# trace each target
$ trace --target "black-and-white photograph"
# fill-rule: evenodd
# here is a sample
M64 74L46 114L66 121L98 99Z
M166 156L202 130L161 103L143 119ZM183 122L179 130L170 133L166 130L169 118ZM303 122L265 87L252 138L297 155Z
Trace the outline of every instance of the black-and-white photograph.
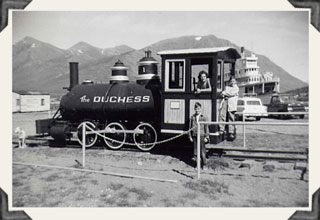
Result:
M12 11L12 207L31 207L303 207L309 206L309 11L119 11L89 12L63 11Z

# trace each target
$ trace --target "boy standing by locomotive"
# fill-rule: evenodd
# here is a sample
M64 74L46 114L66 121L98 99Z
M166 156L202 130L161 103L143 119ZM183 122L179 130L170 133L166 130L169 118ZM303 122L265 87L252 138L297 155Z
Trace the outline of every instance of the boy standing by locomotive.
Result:
M191 116L190 120L190 124L189 126L191 130L190 131L188 135L189 135L189 139L193 144L193 156L192 160L195 161L197 160L197 132L198 130L197 125L199 121L207 121L206 117L201 114L202 109L201 108L201 104L198 102L196 102L194 107L195 113ZM209 140L209 138L208 125L205 125L201 124L200 129L200 153L201 165L204 170L206 170L207 169L206 164L206 150L205 145Z

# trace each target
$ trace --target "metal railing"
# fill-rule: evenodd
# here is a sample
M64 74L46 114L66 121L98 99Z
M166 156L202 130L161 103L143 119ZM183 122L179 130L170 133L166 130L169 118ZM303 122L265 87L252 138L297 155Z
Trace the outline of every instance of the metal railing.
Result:
M299 115L307 115L310 113L308 112L266 112L268 113L263 113L263 114L268 116L273 115L296 115L294 116ZM250 116L251 115L258 115L255 113L250 113L236 112L237 115L242 115L242 122L245 122L246 116L246 115ZM245 143L246 136L245 125L242 126L243 130L243 147L246 148L246 141ZM291 122L290 125L292 124Z
M260 125L285 126L309 126L309 123L299 123L295 122L283 123L260 122L245 122L245 115L251 113L243 113L242 122L209 122L199 121L197 124L197 178L200 179L201 162L200 153L200 126L201 124L206 125L217 125L221 124L228 125L242 125L243 127L243 145L245 149L246 147L246 137L245 126L248 125L252 125L256 126ZM307 112L272 112L267 114L278 115L282 115L280 114L289 115L293 115L310 114Z
M107 172L98 171L82 169L82 171L92 172L95 173L100 173L114 176L130 178L136 178L150 180L165 182L177 183L179 181L175 180L166 179L158 178L154 177L140 176L129 174L123 174L119 173ZM85 168L86 164L85 154L86 144L86 135L89 134L93 134L102 135L100 134L106 131L95 131L84 122L82 128L82 168ZM138 131L132 131L129 133L140 132Z
M200 161L201 163L200 154L200 126L201 124L206 125L217 125L221 124L228 125L242 125L243 127L243 147L246 148L246 137L245 126L248 125L252 125L257 126L262 125L283 126L309 126L309 123L298 123L294 122L284 123L259 122L245 122L245 115L251 113L242 113L243 117L241 118L243 118L242 122L209 122L199 121L197 124L197 176L199 180L200 178L200 174L201 166ZM101 136L100 132L95 131L84 123L82 127L82 164L84 168L85 166L85 159L86 139L86 135L89 134L96 133ZM284 112L278 113L274 112L276 113L269 113L267 114L278 115L282 114L289 115L293 115L308 114L308 112Z

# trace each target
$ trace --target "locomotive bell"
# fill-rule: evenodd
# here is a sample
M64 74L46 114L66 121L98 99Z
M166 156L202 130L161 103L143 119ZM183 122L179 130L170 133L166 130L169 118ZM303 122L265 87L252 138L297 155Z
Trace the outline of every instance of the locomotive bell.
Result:
M110 83L121 82L129 82L129 77L128 79L127 73L128 67L127 67L119 60L113 65L115 66L111 67L112 72L112 76L110 78Z
M152 79L159 80L157 66L158 62L151 56L151 52L152 51L148 50L146 51L145 52L145 57L139 60L138 74L137 79L137 83L144 84L142 83L146 83L150 80L154 80Z

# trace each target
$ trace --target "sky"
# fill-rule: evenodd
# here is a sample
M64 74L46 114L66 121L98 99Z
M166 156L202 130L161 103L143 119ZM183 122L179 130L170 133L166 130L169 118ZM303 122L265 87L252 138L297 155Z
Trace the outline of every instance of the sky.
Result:
M149 11L115 12L69 12L13 11L13 44L27 36L46 42L63 49L67 49L80 41L84 41L96 47L107 48L125 44L136 49L140 49L149 45L165 39L189 35L203 36L211 34L230 41L256 53L265 55L292 75L305 82L309 82L308 69L308 39L309 17L307 11L253 11L231 12L223 11L219 12L191 11L187 12L167 11L159 11L155 12Z

